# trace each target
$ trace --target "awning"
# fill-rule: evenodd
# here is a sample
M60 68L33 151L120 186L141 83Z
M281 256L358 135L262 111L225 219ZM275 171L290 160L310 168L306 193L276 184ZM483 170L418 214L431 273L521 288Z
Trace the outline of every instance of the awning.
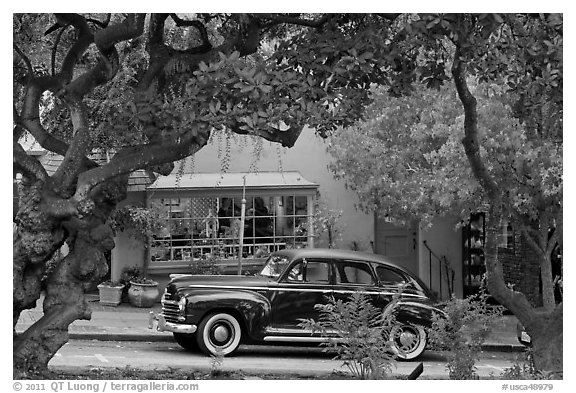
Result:
M199 195L237 195L241 193L244 185L244 177L246 181L245 185L247 195L254 195L260 193L287 194L291 193L303 195L314 194L319 185L306 179L297 171L285 171L283 172L263 172L251 173L247 172L225 173L211 173L173 174L166 176L160 176L151 184L147 187L147 191L155 194L160 193L164 196L176 192L180 195L190 194Z

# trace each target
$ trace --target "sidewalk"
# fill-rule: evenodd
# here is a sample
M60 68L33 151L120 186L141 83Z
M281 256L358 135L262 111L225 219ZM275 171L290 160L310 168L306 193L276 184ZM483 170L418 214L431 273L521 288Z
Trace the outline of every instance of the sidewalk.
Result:
M172 332L160 332L148 328L150 311L157 313L161 310L161 306L158 302L151 308L136 308L125 302L116 307L100 305L98 301L98 295L88 295L93 311L91 321L79 320L71 324L69 330L71 339L86 340L117 341L158 341L173 342ZM482 347L486 351L515 352L521 351L525 348L518 341L516 335L516 327L517 319L512 315L505 315L495 328ZM16 331L21 332L25 330L42 316L41 301L38 301L38 306L34 309L24 311L21 316L16 326Z

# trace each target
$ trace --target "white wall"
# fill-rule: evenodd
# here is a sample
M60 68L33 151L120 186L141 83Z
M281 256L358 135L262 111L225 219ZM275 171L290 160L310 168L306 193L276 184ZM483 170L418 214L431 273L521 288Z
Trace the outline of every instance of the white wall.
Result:
M128 232L117 233L114 239L115 245L111 252L111 280L115 281L119 279L124 268L134 266L143 266L146 256L146 250L142 242L128 235ZM135 204L144 206L145 196L144 192L140 192L136 193L128 193L127 199L121 202L120 207L130 204Z
M343 211L342 217L340 221L344 226L342 240L336 245L340 248L350 248L351 241L360 241L366 251L371 251L370 244L373 239L373 216L355 210L354 203L358 200L354 193L345 189L343 182L335 180L327 167L331 158L326 151L326 142L321 138L316 136L313 130L305 128L294 147L288 149L272 143L262 140L263 147L261 156L255 165L258 171L298 171L308 180L319 184L319 190L323 199L326 200L330 209ZM197 173L221 172L222 157L226 148L226 141L216 139L203 148L195 155L193 160L188 159L185 168L186 174L193 171ZM254 169L254 149L252 145L255 141L250 137L236 136L230 147L230 166L227 172L247 172Z
M429 251L424 245L425 240L432 251L440 257L445 256L450 264L451 268L455 271L454 282L454 292L457 297L462 297L462 268L463 264L462 251L462 229L456 229L456 225L460 220L456 217L441 217L433 220L433 226L430 228L420 228L419 239L419 275L426 284L429 285L430 274ZM432 276L433 288L438 292L438 284L439 276L437 259L432 258ZM443 269L442 278L442 285L443 299L448 296L445 274Z

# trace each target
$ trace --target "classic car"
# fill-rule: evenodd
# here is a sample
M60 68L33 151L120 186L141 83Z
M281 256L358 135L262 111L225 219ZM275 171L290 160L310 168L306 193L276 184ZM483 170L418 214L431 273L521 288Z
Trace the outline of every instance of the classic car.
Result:
M319 312L314 305L326 303L329 296L344 300L357 290L369 295L374 305L383 309L388 306L401 284L404 288L400 300L394 309L396 323L390 334L399 358L408 360L417 358L424 352L427 342L427 328L431 327L433 314L444 315L442 310L435 307L426 285L416 276L388 261L381 255L331 249L288 249L271 254L257 276L227 276L179 275L173 277L167 286L162 298L162 311L157 317L157 330L173 332L176 342L186 349L192 350L199 349L207 354L231 355L243 343L320 343L329 339L325 336L305 330L300 325L301 319L318 318Z

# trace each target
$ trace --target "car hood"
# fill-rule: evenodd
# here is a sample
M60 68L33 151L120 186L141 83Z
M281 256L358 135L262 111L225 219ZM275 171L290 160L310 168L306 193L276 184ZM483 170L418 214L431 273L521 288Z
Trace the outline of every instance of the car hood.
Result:
M169 285L178 290L184 288L204 286L209 287L216 287L229 288L231 289L235 287L242 288L266 287L272 281L269 277L259 276L244 276L222 275L179 275L173 277Z

